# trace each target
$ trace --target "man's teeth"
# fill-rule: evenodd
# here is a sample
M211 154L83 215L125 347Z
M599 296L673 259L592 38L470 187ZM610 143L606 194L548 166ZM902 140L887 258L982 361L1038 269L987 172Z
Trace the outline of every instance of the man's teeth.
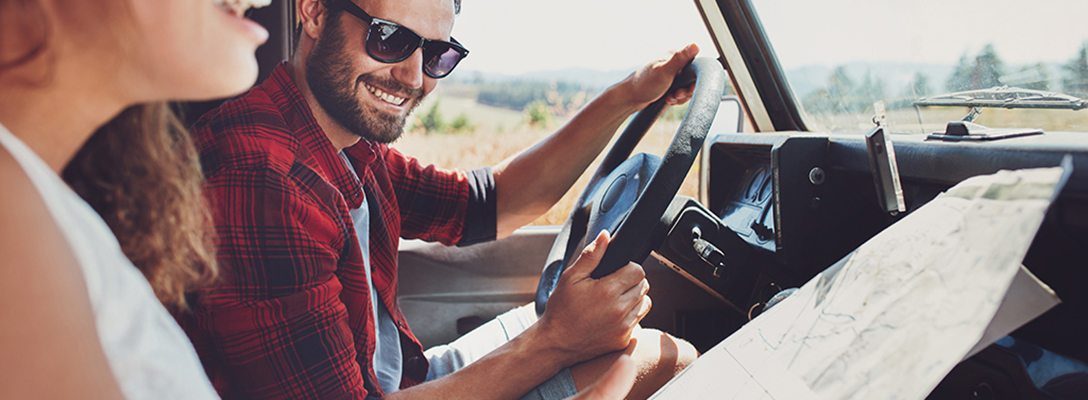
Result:
M405 98L395 96L391 94L385 92L375 87L368 85L364 85L369 91L377 97L388 103L399 106L405 102Z

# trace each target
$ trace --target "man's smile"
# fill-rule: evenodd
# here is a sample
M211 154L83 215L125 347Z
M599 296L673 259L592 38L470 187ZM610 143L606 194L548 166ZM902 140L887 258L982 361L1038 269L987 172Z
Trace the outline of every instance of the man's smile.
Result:
M396 96L364 82L363 85L366 89L376 97L387 103L397 106L403 105L407 99L405 98Z

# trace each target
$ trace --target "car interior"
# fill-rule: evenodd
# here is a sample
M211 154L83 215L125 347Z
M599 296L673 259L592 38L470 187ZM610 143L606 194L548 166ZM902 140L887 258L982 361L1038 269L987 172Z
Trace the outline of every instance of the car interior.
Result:
M695 94L672 146L657 155L631 155L631 150L661 112L660 103L635 116L611 149L564 226L528 226L502 240L465 247L451 247L411 240L401 241L399 303L424 347L449 342L510 308L533 302L542 310L560 272L596 233L607 228L616 236L597 274L605 274L629 261L641 263L647 272L654 308L641 324L686 339L703 353L760 314L767 302L784 289L798 287L878 233L908 215L963 179L1001 170L1056 166L1069 156L1075 170L1048 212L1022 264L1055 291L1062 303L1010 334L1018 345L993 344L953 369L928 398L1056 399L1083 398L1088 391L1088 191L1088 132L1064 132L1034 129L983 130L968 122L950 120L943 131L927 135L883 132L877 123L849 131L824 132L813 125L795 95L751 0L694 0L715 45L678 78L677 85L695 82ZM272 37L257 53L262 79L291 52L294 24L293 2L276 0L270 7L252 11L250 17L268 28ZM695 198L675 195L685 173L698 164L701 194ZM888 153L866 144L873 134L884 134L895 145L890 164ZM184 104L184 116L190 122L217 103ZM1044 381L1032 373L1040 363L1049 363L1055 378ZM957 104L965 113L979 104Z

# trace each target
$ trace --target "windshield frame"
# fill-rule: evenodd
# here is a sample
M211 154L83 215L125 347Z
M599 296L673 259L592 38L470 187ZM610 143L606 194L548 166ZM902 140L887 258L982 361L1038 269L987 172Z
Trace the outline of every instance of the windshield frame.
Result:
M751 1L747 0L695 0L712 38L716 43L723 67L727 70L741 99L753 120L754 129L758 132L781 131L808 131L806 117L798 104L781 65ZM728 30L728 35L713 28L713 11L718 11ZM743 65L735 65L724 49L735 48L743 59ZM769 118L770 126L760 122L758 117L752 117L761 111ZM748 73L734 73L739 69L743 69ZM756 92L752 93L745 88L754 88Z

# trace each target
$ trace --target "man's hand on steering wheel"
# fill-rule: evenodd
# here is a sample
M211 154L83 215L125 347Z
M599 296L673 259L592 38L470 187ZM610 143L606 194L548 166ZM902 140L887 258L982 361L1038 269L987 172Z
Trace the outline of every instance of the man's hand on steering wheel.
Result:
M564 270L572 265L578 252L601 231L614 232L614 239L609 249L599 256L598 267L589 274L590 278L604 278L633 261L638 262L646 258L665 235L660 219L680 187L701 148L712 123L726 85L726 76L719 62L708 58L695 59L687 66L683 65L697 49L692 45L661 62L654 63L630 76L612 89L627 93L629 103L651 102L634 117L612 146L576 203L552 247L541 275L535 302L537 314L544 315L549 297L565 276ZM691 105L663 157L642 153L631 156L633 150L668 103L690 99ZM655 99L668 91L674 89L670 98ZM632 90L636 89L646 97L639 97Z
M647 294L649 287L642 267L634 263L630 263L611 274L600 279L591 278L590 274L597 266L608 245L609 239L607 232L602 232L581 254L571 267L563 273L543 315L538 323L557 349L568 355L571 362L580 362L606 353L623 349L628 346L632 331L650 310L651 301Z
M639 68L619 84L623 86L625 98L632 100L635 110L641 110L654 101L665 95L666 105L674 105L683 104L691 98L693 86L689 85L666 94L676 76L684 66L690 63L699 52L699 48L694 44L689 44L683 48L670 52L668 56Z

